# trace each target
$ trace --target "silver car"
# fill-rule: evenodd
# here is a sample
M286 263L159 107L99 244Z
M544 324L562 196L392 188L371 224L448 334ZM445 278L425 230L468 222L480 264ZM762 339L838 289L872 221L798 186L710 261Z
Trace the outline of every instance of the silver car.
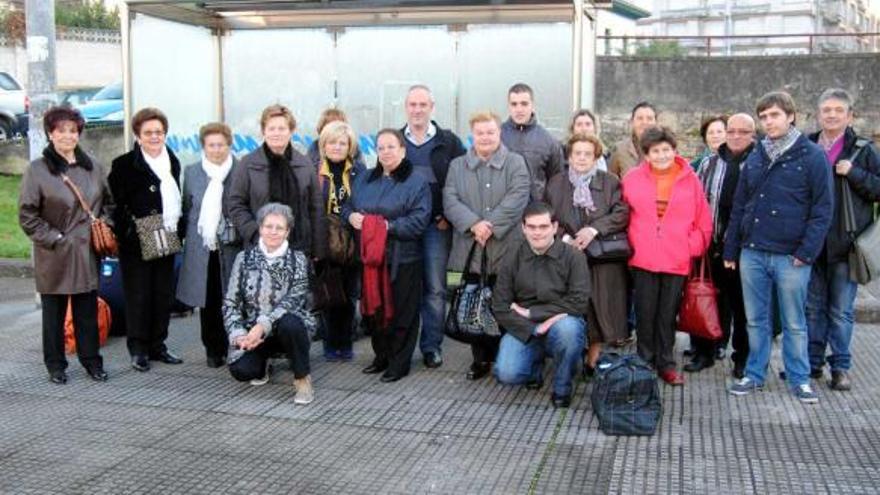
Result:
M18 136L22 136L26 134L28 126L29 99L26 92L13 76L6 72L0 72L0 142Z

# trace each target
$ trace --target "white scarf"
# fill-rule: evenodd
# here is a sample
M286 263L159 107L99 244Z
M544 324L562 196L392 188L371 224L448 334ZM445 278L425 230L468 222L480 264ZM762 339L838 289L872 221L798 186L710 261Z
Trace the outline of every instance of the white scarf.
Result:
M269 252L267 247L265 243L261 237L258 242L258 246L263 255L270 261L283 256L287 253L288 249L288 241L284 240L282 244L273 252Z
M141 149L142 156L155 175L160 179L160 190L162 205L163 224L168 231L176 232L181 214L181 194L171 172L171 163L167 148L163 147L159 157L152 157Z
M202 199L198 220L198 231L202 238L204 246L210 251L217 250L217 234L222 214L223 183L231 169L233 155L229 154L222 164L215 164L209 161L203 152L200 165L209 178L209 182Z

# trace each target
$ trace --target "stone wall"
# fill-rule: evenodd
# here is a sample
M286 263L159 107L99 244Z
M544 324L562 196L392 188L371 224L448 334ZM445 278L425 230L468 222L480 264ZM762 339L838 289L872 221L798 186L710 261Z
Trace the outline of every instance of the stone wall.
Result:
M102 165L108 173L112 159L124 152L123 139L123 128L119 126L85 129L80 142L81 147ZM29 162L27 144L26 140L13 140L0 143L0 174L13 175L19 175L23 173Z

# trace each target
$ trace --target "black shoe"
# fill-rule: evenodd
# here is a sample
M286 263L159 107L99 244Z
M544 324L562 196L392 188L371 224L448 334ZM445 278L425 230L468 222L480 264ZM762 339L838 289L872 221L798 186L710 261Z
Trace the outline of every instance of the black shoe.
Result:
M226 362L226 358L221 356L209 356L206 360L206 364L208 368L219 368L223 366Z
M390 383L395 382L399 380L404 376L406 375L401 375L393 374L387 371L381 376L380 381L384 383Z
M740 379L744 378L745 374L745 363L735 363L733 369L732 374L736 379Z
M131 360L131 364L132 368L138 371L143 372L149 371L151 367L146 355L134 355Z
M594 367L590 366L585 362L582 367L582 376L585 381L590 381L595 375L596 371Z
M469 370L466 375L467 379L472 381L481 379L489 374L491 370L491 363L485 362L481 363L472 363Z
M720 360L724 358L726 353L726 349L723 347L720 347L720 346L716 348L714 358Z
M87 373L91 379L97 382L106 382L109 377L105 370L101 367L96 367L91 369L87 369Z
M710 367L714 366L714 359L708 358L702 355L696 355L690 362L683 367L684 371L689 372L698 372Z
M810 372L810 378L816 380L823 378L824 372L823 368L812 368Z
M539 379L535 379L537 380L532 380L528 381L525 385L525 388L529 390L538 390L542 388L543 384L543 380Z
M50 382L57 384L66 384L68 379L66 372L63 370L54 371L50 372L49 377Z
M165 350L157 354L150 355L149 359L153 361L159 361L163 363L173 365L178 364L182 364L183 360L166 350Z
M555 408L569 408L571 401L571 395L558 395L553 393L551 397L551 402Z
M831 374L832 378L829 385L832 390L841 391L847 391L851 390L852 386L851 382L846 371L832 371Z
M375 362L362 369L362 373L367 374L376 374L384 372L388 368L388 364L376 363Z
M439 368L443 363L442 355L438 352L426 352L423 357L424 365L428 368Z

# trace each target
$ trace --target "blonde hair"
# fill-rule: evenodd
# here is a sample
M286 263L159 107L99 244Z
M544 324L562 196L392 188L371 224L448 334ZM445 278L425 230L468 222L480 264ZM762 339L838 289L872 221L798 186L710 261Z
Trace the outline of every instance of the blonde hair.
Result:
M318 145L319 152L322 159L326 158L324 149L326 144L332 140L339 139L343 137L347 137L349 141L348 152L348 157L353 159L357 152L357 140L353 129L348 123L341 121L331 121L325 125L319 136Z
M480 111L472 114L469 120L469 126L472 128L477 123L493 121L497 124L500 129L501 125L501 119L497 114L490 110Z

